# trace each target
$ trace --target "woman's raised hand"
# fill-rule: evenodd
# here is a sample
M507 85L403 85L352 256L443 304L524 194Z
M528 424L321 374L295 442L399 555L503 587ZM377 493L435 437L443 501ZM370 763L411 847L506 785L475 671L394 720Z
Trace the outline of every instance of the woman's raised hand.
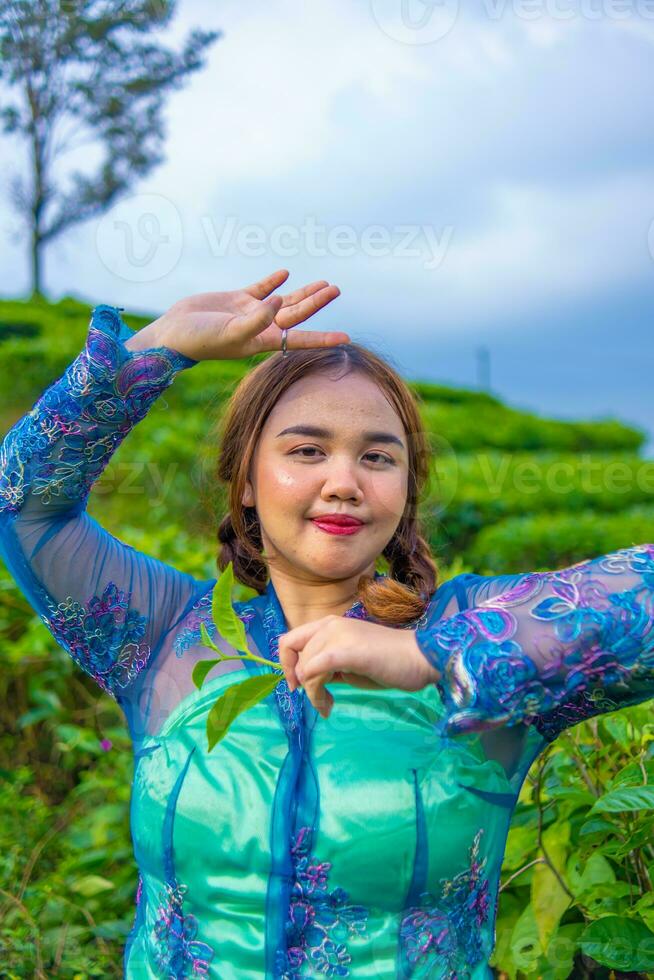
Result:
M340 294L339 288L323 280L309 284L286 295L271 295L288 277L289 271L282 269L245 288L228 292L209 292L192 295L177 302L163 315L137 333L140 343L132 337L129 346L134 349L150 341L154 344L167 346L195 360L244 358L253 354L281 349L282 329L288 329L287 346L289 350L332 346L350 341L349 334L338 331L323 332L291 329L317 312Z

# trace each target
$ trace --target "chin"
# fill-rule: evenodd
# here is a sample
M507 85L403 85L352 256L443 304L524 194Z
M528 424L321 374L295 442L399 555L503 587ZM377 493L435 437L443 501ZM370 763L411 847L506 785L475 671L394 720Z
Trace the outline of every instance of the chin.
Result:
M336 557L330 556L322 561L315 559L307 563L307 567L312 571L335 580L342 580L354 576L360 576L366 573L366 569L371 562L369 559L364 561L352 555L347 562L343 562L343 556Z

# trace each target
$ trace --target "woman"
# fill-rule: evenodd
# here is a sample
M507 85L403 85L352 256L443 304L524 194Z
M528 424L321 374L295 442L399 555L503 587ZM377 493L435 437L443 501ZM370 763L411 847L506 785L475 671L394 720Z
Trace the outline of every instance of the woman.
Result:
M130 820L139 875L136 915L123 955L126 978L285 978L312 976L489 978L501 863L511 815L529 765L559 732L577 721L654 697L654 545L634 546L557 571L486 577L464 573L436 587L436 569L416 520L417 501L428 472L427 442L411 392L388 364L343 334L300 331L286 332L332 301L339 290L321 280L283 298L271 295L289 275L283 269L242 291L193 295L135 334L112 306L95 307L85 349L4 438L0 454L0 542L11 573L56 639L124 710L136 753ZM218 569L232 562L236 577L258 594L234 605L252 653L280 663L285 675L272 694L239 715L212 751L207 750L206 713L229 685L268 668L244 659L216 631L210 610L215 579L200 581L130 547L103 530L84 510L89 492L116 448L180 371L207 359L243 357L279 348L240 382L226 414L217 476L230 486L230 512L220 524ZM191 681L194 664L209 657L201 625L229 660L216 664L199 690ZM389 576L374 570L381 554L389 560Z

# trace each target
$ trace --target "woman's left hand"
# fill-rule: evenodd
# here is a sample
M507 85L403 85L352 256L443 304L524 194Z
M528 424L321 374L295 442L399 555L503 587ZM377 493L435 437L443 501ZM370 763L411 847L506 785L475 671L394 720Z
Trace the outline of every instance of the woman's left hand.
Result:
M416 691L439 679L440 674L429 662L418 646L413 630L396 629L358 619L335 615L330 615L295 628L279 637L279 661L291 691L299 685L304 686L308 698L322 717L328 718L335 699L325 688L325 683L340 682L367 689L394 688L410 691Z

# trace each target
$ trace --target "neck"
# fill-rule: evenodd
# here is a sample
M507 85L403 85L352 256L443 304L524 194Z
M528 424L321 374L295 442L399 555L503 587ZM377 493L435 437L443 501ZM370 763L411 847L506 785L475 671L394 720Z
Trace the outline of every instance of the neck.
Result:
M277 570L270 570L270 578L288 625L289 630L329 615L342 615L350 608L357 598L358 582L362 575L375 576L374 563L371 568L357 572L354 576L336 581L307 581Z

